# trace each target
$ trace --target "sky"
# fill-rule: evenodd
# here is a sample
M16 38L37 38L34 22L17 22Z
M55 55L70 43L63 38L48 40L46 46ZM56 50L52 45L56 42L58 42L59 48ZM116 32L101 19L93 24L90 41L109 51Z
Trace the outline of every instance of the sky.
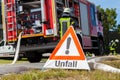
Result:
M97 6L99 5L103 8L105 9L108 8L116 8L117 18L116 17L117 23L118 24L120 24L120 0L87 0L93 3Z

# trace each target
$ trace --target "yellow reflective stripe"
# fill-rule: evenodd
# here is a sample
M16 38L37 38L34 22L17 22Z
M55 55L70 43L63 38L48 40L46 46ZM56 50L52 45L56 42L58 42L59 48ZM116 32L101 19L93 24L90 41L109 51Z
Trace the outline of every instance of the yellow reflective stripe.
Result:
M61 18L60 21L60 25L62 28L62 22L67 22L67 27L71 26L70 25L70 18Z
M63 31L63 28L62 23L65 22L67 23L67 29L70 25L70 18L64 18L66 17L60 19L60 37L62 38L63 33L62 29Z
M73 20L71 23L71 25L75 23Z

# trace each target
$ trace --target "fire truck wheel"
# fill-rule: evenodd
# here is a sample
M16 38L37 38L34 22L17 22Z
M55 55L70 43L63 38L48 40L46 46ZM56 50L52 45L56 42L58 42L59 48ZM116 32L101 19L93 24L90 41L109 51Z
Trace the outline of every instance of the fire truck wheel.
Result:
M100 55L103 55L104 53L104 44L103 40L99 40L99 50L98 50Z
M42 54L34 51L30 51L32 52L27 52L26 55L27 58L30 63L40 62L40 61L42 58Z
M99 39L98 42L98 49L94 49L96 50L94 52L96 56L99 56L104 55L104 45L103 40Z

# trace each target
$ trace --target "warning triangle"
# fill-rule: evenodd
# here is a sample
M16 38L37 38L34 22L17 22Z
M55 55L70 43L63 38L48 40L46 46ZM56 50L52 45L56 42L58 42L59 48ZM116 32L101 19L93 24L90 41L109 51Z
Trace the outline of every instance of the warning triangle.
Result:
M90 69L86 60L86 58L83 51L80 43L74 30L72 26L71 25L64 35L60 41L57 45L55 49L53 51L51 55L47 61L44 66L44 68L59 68L74 69L86 69L90 70Z
M73 28L71 27L67 30L69 31L66 31L65 35L64 35L54 50L49 59L52 60L67 60L65 59L70 60L85 60L85 58L84 53L82 49L79 41L76 35L76 33L75 33ZM69 52L67 55L66 51L70 51ZM70 43L69 41L70 39ZM68 49L67 47L68 45Z

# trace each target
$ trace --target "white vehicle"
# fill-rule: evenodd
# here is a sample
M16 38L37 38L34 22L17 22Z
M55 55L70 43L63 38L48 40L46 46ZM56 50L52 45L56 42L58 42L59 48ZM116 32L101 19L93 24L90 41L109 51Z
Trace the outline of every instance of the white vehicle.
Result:
M3 39L0 43L0 57L5 57L3 56L7 57L6 56L10 57L11 55L9 54L14 54L15 52L15 48L11 45L5 45L6 43Z

